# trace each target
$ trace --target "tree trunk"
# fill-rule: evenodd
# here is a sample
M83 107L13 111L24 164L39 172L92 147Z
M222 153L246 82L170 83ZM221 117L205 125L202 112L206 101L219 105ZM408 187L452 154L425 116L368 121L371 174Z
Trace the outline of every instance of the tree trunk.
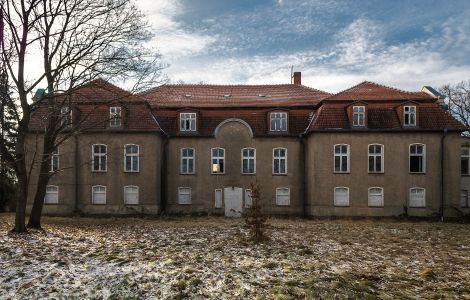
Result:
M25 227L26 208L28 193L28 186L26 177L26 173L18 172L18 187L19 193L17 201L15 216L15 226L12 230L12 232L21 233L27 232L26 225Z
M45 195L47 186L49 179L49 174L48 174L50 166L49 163L49 155L43 153L41 163L40 170L36 192L31 212L29 217L28 228L41 229L41 218Z

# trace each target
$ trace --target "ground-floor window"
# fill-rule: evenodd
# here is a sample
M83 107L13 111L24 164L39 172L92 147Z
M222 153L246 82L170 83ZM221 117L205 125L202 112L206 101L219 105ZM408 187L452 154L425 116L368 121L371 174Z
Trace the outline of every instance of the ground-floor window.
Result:
M426 206L425 195L425 189L423 188L411 188L410 191L409 206L412 207L424 207Z
M368 205L372 207L380 207L384 205L384 197L383 188L379 187L372 187L368 189Z
M215 192L215 208L222 208L222 189L216 189Z
M251 189L245 189L245 208L251 208L253 203L252 202Z
M58 196L59 190L58 186L50 185L49 184L46 188L46 192L44 200L45 205L46 204L57 204L58 202Z
M282 206L286 206L290 205L290 189L288 188L277 188L276 191L276 205Z
M191 204L191 188L187 187L180 187L178 190L178 204Z
M136 186L125 186L124 189L124 200L125 204L134 205L140 204L139 203L139 188Z
M460 207L465 208L469 207L468 196L468 190L461 190L460 197Z
M349 188L347 187L336 187L334 190L334 205L337 206L349 206Z
M92 187L92 204L106 204L106 186L98 185Z

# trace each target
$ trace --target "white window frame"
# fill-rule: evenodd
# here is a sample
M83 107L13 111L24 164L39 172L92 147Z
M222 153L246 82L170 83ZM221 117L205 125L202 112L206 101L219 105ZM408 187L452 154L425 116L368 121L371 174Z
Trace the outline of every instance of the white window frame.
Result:
M178 187L178 204L181 205L191 205L192 203L192 189L189 187ZM189 195L189 202L185 203L182 203L181 200L181 196L184 195ZM186 193L182 193L182 190L187 190L190 192Z
M92 172L107 172L107 161L108 163L107 154L107 145L103 144L93 144L92 147ZM95 165L95 156L99 161L99 166L101 166L101 160L103 156L105 159L105 166L104 170L99 169L97 170L94 169ZM95 146L103 146L105 147L105 151L103 155L103 153L97 153L95 154L94 150Z
M112 106L109 111L110 121L110 125L108 125L112 128L118 128L122 126L122 108L119 106Z
M426 173L426 145L421 143L412 143L414 144L410 144L408 148L409 152L409 156L408 160L409 164L409 169L408 169L410 174L422 174ZM413 156L423 157L422 158L422 171L416 172L412 172L411 169L411 159L412 155L411 150L412 146L422 146L423 148L423 153L421 154L413 154Z
M372 187L368 188L368 206L371 207L383 207L384 205L384 189L381 187ZM381 196L381 202L379 205L373 204L371 204L371 196L376 196L379 195ZM374 193L376 194L371 194L371 191L374 189L378 189L380 190L380 194Z
M369 144L367 148L368 159L367 168L368 173L380 174L384 173L384 146L383 144L373 143L374 144ZM381 171L377 171L375 170L371 171L370 168L370 159L371 155L374 159L374 169L376 169L376 157L381 157ZM381 148L381 152L380 154L370 153L370 147L373 146L380 146Z
M288 119L287 112L283 112L277 111L275 112L270 112L270 131L277 132L286 132L288 129Z
M129 173L135 173L140 171L140 146L137 144L125 144L124 147L124 172ZM127 153L127 146L136 146L137 148L137 153ZM127 169L127 163L126 165L127 159L127 157L130 157L131 161L131 169ZM134 163L133 162L133 157L137 157L137 168L135 171L133 168Z
M286 187L278 187L280 188L276 188L276 205L279 206L290 206L290 188ZM281 196L287 196L287 203L281 203L279 199ZM281 195L280 192L281 191L287 191L287 194Z
M277 148L273 148L272 157L273 157L272 164L272 174L275 175L287 175L288 171L288 159L287 161L288 156L288 152L287 148L279 147L275 147ZM282 161L284 160L285 166L285 172L281 172L280 170L281 168L279 167L279 172L276 173L275 170L275 163L277 159L279 162L279 166L280 166ZM276 157L275 155L275 151L278 150L284 150L285 155L283 156L279 155L279 157Z
M92 186L92 204L95 205L105 205L107 202L107 187L104 185L96 185ZM104 188L104 192L96 192L99 193L104 193L104 203L96 203L95 198L95 188Z
M46 187L46 191L44 199L44 204L58 204L59 202L59 186L55 185L47 185ZM53 196L54 194L56 199L54 201L48 200L48 195L50 195L52 194ZM55 192L49 192L48 189L51 188L55 188Z
M70 106L62 106L60 110L60 122L61 126L67 127L72 125L73 118L72 120L73 113L72 110Z
M179 114L180 130L182 132L193 132L197 131L197 117L195 112L182 112ZM189 128L186 128L185 123L187 121L189 121ZM194 125L194 128L192 128L193 126L191 125L195 124ZM193 121L194 119L194 123L191 121Z
M408 106L404 106L403 113L404 113L403 118L403 122L404 126L416 126L417 114L417 107L412 105L406 105ZM411 120L411 116L413 116L412 118L413 122L408 122L407 124L406 117L409 116L407 120Z
M58 171L60 166L59 147L56 147L56 149L52 151L51 155L50 164L50 168L49 172L52 173L54 173Z
M462 208L468 208L469 206L469 195L468 190L462 189L461 188L460 195L460 201L459 206ZM462 193L465 193L465 202L463 201L462 200Z
M352 113L353 123L353 127L364 127L365 125L365 106L353 106L352 110L353 114ZM357 115L357 123L356 120L355 115L356 117ZM361 121L362 119L362 123Z
M334 190L334 206L341 207L348 207L350 202L349 195L349 187L344 187L345 186L341 187L335 187ZM347 203L338 203L337 200L337 196L336 191L340 189L346 189L347 201Z
M220 175L225 174L226 169L225 158L225 148L215 147L217 148L211 148L211 161L210 166L211 170L211 174L215 174ZM215 165L213 162L214 159L217 159L219 166L220 164L220 160L222 160L223 164L223 172L220 172L214 171L214 167ZM223 156L213 156L213 150L223 150Z
M245 189L244 196L244 201L245 199L244 206L246 208L251 208L253 204L252 196L251 194L252 190L250 189Z
M256 149L251 147L249 147L241 149L241 173L244 174L251 175L256 174ZM248 164L251 159L253 162L253 172L244 172L243 165L244 167L244 160L248 160ZM244 156L244 150L253 150L253 156Z
M333 150L333 169L334 173L350 173L350 145L348 144L335 144ZM340 170L341 171L336 171L336 157L339 156L340 158L340 168L341 168L344 156L347 160L347 169L346 171ZM344 146L348 147L345 149L347 150L346 154L340 153L337 154L336 151L336 147L338 146Z
M426 190L425 188L417 187L411 187L409 191L409 201L408 199L409 207L412 208L425 208L426 206ZM423 191L424 205L415 205L411 203L412 201L412 194L413 190L421 190Z
M214 207L217 208L222 208L223 204L223 190L221 189L215 189L214 192ZM220 197L220 201L218 201L218 194Z
M140 200L139 195L140 197L139 188L139 187L135 185L126 185L128 186L124 186L123 188L124 204L127 205L138 205L140 204ZM129 203L128 199L127 198L128 192L127 194L127 189L136 189L137 203Z
M196 169L195 160L195 149L193 148L188 147L184 148L181 148L180 151L180 174L195 174L195 167ZM192 150L192 156L184 156L183 152L185 151L183 150ZM183 161L186 160L187 162L187 169L186 173L183 169ZM189 171L189 162L191 159L193 163L193 166L192 171Z
M461 175L470 175L470 148L468 147L461 147L461 164L462 166L462 161L465 157L467 160L467 167L468 171L467 173L463 173L461 168ZM463 150L464 151L468 152L465 154L463 154Z

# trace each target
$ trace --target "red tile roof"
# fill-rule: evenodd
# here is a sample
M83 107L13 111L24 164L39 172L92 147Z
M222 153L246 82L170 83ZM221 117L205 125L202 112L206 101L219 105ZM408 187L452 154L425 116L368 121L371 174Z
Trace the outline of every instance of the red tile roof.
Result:
M125 101L144 101L141 98L103 79L98 78L74 89L72 94L72 101L77 102L102 102Z
M243 106L252 107L306 106L311 106L317 104L323 99L331 95L329 93L301 85L290 84L270 85L223 85L189 84L173 85L167 84L149 90L140 94L144 98L148 100L152 107L157 107L161 108L168 107L239 107Z
M385 100L435 100L437 99L428 94L424 92L411 92L405 91L371 82L365 81L355 86L335 94L325 99L325 101L334 100L343 100L362 101Z

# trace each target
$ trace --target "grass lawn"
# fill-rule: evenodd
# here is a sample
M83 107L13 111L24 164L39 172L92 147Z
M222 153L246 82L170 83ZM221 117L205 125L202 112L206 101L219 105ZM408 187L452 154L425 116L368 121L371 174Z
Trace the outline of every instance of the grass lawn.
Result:
M255 245L247 241L247 231L241 219L235 220L220 217L160 219L155 220L135 219L44 218L44 232L34 231L25 235L9 235L7 231L13 226L13 215L0 215L0 299L17 298L128 298L213 298L220 299L235 298L288 299L311 298L377 298L394 299L423 298L470 299L470 224L392 221L328 220L269 219L271 242Z

